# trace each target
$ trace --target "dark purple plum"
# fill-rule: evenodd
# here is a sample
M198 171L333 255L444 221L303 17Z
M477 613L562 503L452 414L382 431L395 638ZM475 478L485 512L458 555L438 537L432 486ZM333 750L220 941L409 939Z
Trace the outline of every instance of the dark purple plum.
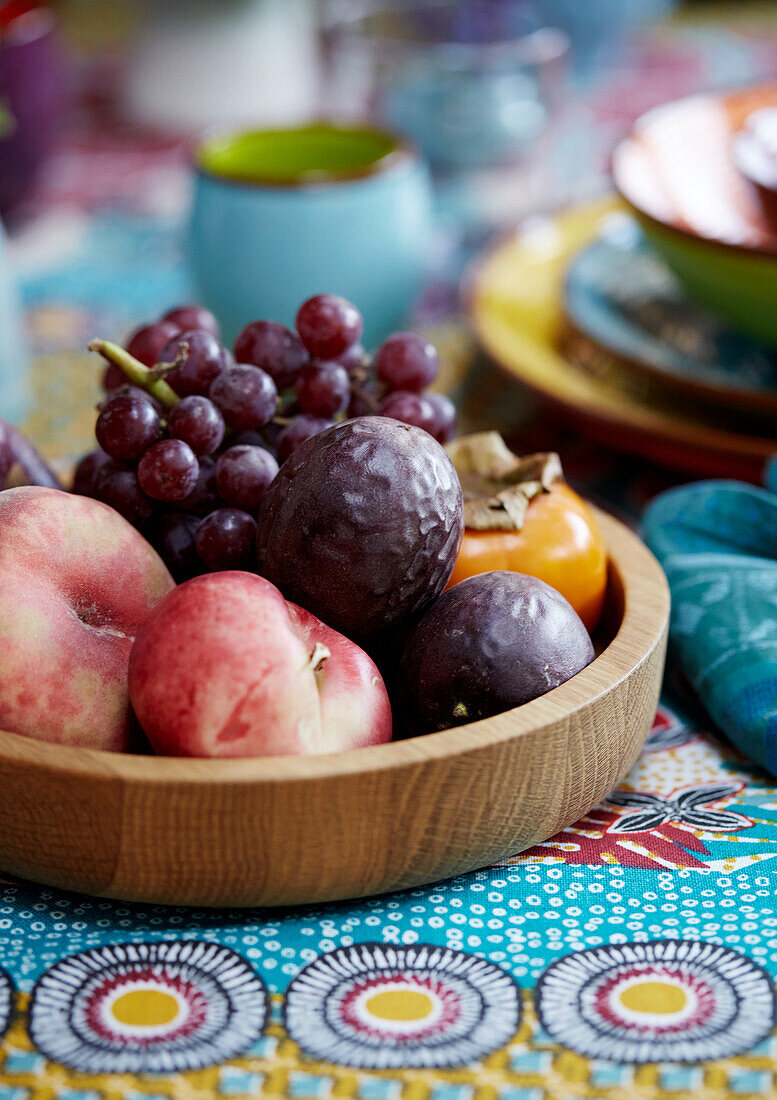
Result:
M552 587L537 578L513 572L495 571L468 578L443 593L417 624L403 650L397 684L397 699L410 732L423 734L486 718L529 702L572 678L594 659L594 648L585 626L566 599Z
M463 526L462 492L454 467L442 447L426 432L385 417L366 417L335 424L297 446L267 491L259 516L258 559L260 573L277 585L288 599L300 604L332 627L355 639L375 638L420 611L442 591L456 562Z

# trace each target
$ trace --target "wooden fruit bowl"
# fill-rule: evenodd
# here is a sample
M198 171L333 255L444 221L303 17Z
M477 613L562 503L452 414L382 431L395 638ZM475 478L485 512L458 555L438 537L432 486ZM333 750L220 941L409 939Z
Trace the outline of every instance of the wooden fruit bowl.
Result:
M58 747L0 731L0 867L13 874L50 885L123 900L216 906L283 905L357 897L420 885L495 862L544 840L583 815L611 791L637 758L654 718L662 677L669 609L668 587L659 565L637 537L616 520L597 512L612 557L608 597L596 660L574 678L543 697L494 718L423 737L327 756L215 761L125 755Z

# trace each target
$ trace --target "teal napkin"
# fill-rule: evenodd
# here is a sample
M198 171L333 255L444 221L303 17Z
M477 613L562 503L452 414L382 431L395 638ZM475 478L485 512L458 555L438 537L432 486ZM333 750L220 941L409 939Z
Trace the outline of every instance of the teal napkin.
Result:
M672 594L670 641L684 672L714 721L743 752L777 776L777 494L735 481L709 481L687 485L662 494L651 503L643 517L643 536L665 569Z

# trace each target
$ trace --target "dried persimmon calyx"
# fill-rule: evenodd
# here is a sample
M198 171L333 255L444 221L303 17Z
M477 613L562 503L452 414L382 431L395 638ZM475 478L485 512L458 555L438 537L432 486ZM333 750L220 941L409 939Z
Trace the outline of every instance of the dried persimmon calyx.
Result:
M465 527L474 530L521 531L530 501L535 497L549 490L552 484L564 477L559 456L556 452L542 452L519 457L511 452L498 432L488 431L453 440L445 447L461 480L464 497L464 513Z

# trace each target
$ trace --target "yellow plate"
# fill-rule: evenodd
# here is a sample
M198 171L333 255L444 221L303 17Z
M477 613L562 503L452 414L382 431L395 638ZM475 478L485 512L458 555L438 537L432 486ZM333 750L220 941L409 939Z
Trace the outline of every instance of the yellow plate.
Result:
M583 372L565 359L557 346L563 323L563 282L570 259L599 233L606 218L624 207L612 198L567 209L557 215L530 220L518 231L491 244L473 264L465 280L464 301L478 339L491 358L510 375L558 407L589 434L615 447L648 457L669 466L703 474L737 476L759 481L765 459L777 450L777 440L734 433L707 424L692 400L683 401L672 411L654 406L612 383Z

